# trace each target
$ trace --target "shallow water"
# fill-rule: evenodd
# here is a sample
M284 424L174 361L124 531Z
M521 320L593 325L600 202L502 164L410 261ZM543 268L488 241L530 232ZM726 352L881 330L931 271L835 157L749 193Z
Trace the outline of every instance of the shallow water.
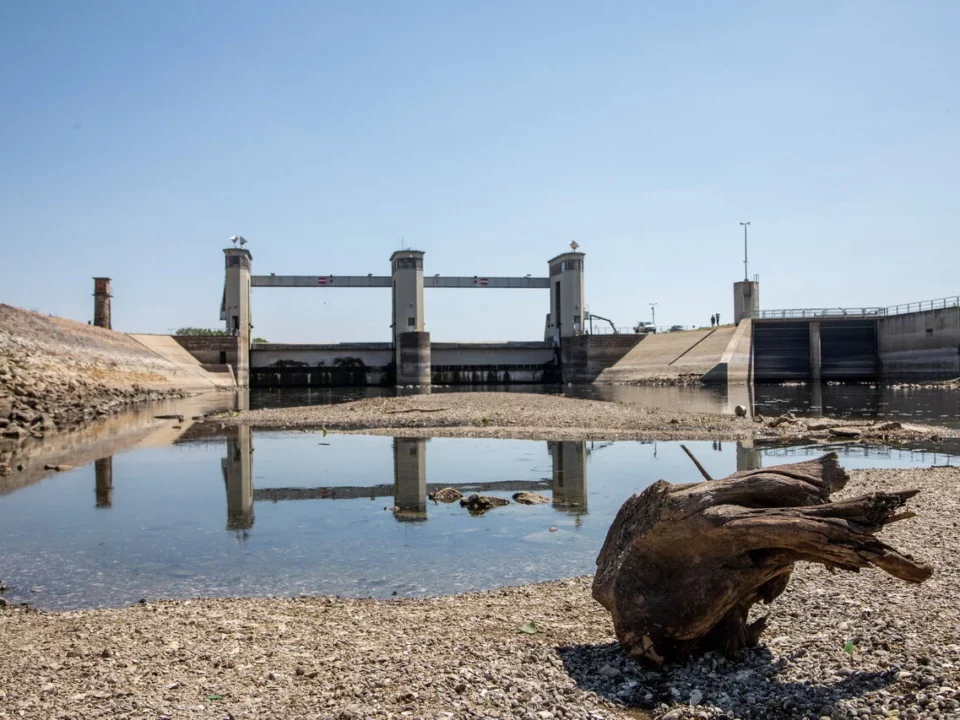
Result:
M660 478L676 482L700 480L691 463L674 442L555 442L478 439L415 439L311 433L254 432L244 427L221 435L159 447L141 446L0 494L0 577L12 587L7 600L58 609L125 605L146 598L328 594L380 597L441 594L590 573L612 518L626 498ZM688 446L713 476L820 455L824 447L756 450L732 443L690 442ZM427 490L449 485L508 498L521 488L542 493L551 502L535 506L507 505L473 517L457 503L446 505L426 500ZM839 446L845 468L926 466L958 463L957 457L862 446Z

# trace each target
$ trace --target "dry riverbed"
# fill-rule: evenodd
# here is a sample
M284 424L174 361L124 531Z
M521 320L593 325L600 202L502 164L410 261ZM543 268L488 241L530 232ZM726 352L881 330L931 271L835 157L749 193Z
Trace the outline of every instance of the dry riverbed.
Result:
M270 720L301 718L635 718L639 717L842 718L955 718L960 716L960 473L954 467L925 470L857 470L841 496L910 487L923 491L910 504L919 517L890 526L883 534L894 545L933 564L936 573L924 584L911 587L878 571L831 575L817 566L800 566L785 594L770 607L771 621L761 646L747 651L734 663L713 655L659 673L627 661L615 641L609 616L590 596L590 577L442 598L384 601L326 598L268 599L212 599L147 603L123 609L50 613L9 607L0 609L0 718L224 718Z
M545 440L702 439L742 440L753 439L770 442L813 442L861 441L882 442L933 441L960 436L957 431L933 426L864 421L801 420L786 415L779 418L741 417L646 408L631 404L570 398L551 395L492 392L426 394L388 398L374 398L334 405L267 409L217 416L224 425L247 425L267 429L325 429L329 431L408 436L424 435L448 437L492 437Z

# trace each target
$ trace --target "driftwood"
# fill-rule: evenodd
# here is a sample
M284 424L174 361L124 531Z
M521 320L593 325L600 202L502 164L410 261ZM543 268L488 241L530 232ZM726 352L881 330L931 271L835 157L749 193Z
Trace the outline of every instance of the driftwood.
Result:
M833 503L828 498L849 480L833 452L815 460L738 473L710 482L676 485L661 480L626 501L615 518L598 558L592 596L611 613L619 642L631 656L655 665L716 649L733 658L744 646L756 645L767 621L765 617L748 623L748 611L756 602L770 603L785 590L795 562L806 561L853 572L873 565L906 582L919 583L930 577L932 569L880 541L874 536L884 525L914 516L897 510L919 491L879 492Z

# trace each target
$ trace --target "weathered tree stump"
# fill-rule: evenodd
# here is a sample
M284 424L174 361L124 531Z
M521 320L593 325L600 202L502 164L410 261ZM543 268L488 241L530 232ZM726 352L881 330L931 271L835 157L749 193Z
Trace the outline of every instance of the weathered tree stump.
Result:
M734 657L744 646L755 645L766 625L766 617L747 623L749 609L759 601L769 604L785 590L795 561L819 562L831 569L855 571L873 565L906 582L920 583L931 575L932 569L878 540L875 535L884 525L914 516L913 512L897 512L918 490L874 493L835 503L829 500L830 494L844 486L849 478L832 452L815 460L737 473L722 479L693 484L674 485L661 480L626 501L615 518L598 558L592 596L612 614L618 640L631 657L656 665L714 649Z

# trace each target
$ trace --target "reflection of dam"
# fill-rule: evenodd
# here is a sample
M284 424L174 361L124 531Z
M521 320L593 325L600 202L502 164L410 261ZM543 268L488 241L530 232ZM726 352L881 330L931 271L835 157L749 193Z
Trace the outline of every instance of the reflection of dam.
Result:
M241 426L231 429L227 437L227 452L221 463L227 495L227 530L246 531L254 525L252 457L253 453L252 440L252 429L248 426Z
M554 508L561 511L582 514L587 512L586 489L586 450L584 441L563 441L546 443L552 462L551 477L526 480L432 484L427 484L426 455L428 438L412 438L398 437L393 439L394 483L369 486L335 486L300 488L269 488L254 490L252 486L252 467L249 428L238 428L246 432L228 440L228 457L223 460L224 473L228 492L228 516L235 525L230 529L249 529L253 523L252 501L267 502L324 499L330 500L393 497L396 519L403 521L426 521L429 494L448 486L465 494L491 492L552 492Z
M443 488L454 488L465 495L490 492L511 493L523 491L552 494L552 507L560 512L582 516L588 512L587 483L587 459L592 450L585 441L550 441L546 443L551 462L551 477L525 480L481 481L462 483L427 483L427 446L429 438L393 437L393 483L362 486L285 487L253 489L252 432L251 427L237 427L229 430L226 457L221 460L227 493L227 529L247 532L254 524L254 502L273 502L303 500L331 500L393 498L394 516L398 521L425 521L428 517L429 495ZM747 442L736 444L737 471L759 469L762 465L760 451ZM100 496L98 479L98 503Z
M113 457L109 456L95 461L95 503L97 508L110 508L112 504L113 478Z
M393 444L395 489L394 491L395 505L398 509L395 513L396 519L404 521L423 521L427 519L426 501L427 497L426 472L426 438L407 438L395 437Z
M584 441L547 442L548 450L552 459L552 496L553 506L560 510L578 515L587 513L586 478L586 450Z

